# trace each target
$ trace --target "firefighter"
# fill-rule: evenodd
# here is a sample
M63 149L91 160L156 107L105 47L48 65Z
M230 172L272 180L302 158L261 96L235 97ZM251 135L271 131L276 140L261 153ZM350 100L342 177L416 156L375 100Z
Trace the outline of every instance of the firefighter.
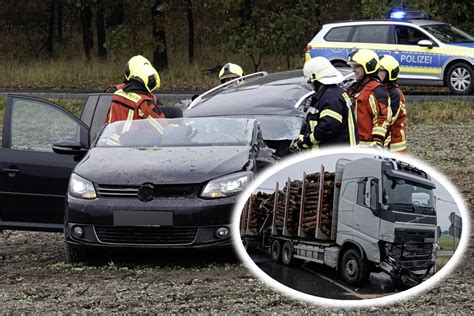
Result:
M104 92L110 93L114 93L119 90L124 88L127 83L129 82L132 75L137 68L141 65L146 64L151 66L151 64L148 59L140 55L135 55L137 56L134 56L127 62L124 73L124 79L122 83L110 86L105 89Z
M386 137L388 124L391 114L389 103L390 102L387 91L376 74L380 66L379 58L374 51L366 49L359 49L350 54L350 58L348 63L353 69L357 82L355 86L348 92L353 100L354 110L356 117L358 129L359 142L360 146L382 148Z
M231 63L226 63L222 68L219 73L219 79L222 85L224 83L240 77L243 77L244 73L242 68L239 65Z
M150 65L144 64L137 68L135 72L131 76L129 82L125 85L123 89L117 90L112 97L111 104L106 119L106 123L112 123L116 121L126 120L128 121L140 119L149 119L150 124L156 129L159 134L163 134L163 126L154 119L157 118L166 118L155 102L152 92L160 86L160 78L156 70ZM126 132L130 128L131 122L124 125L122 133ZM118 144L118 139L114 139Z
M315 90L306 119L306 123L302 128L299 139L293 142L293 146L292 150L321 147L331 145L341 145L356 146L358 142L357 126L351 106L351 100L345 91L338 85L342 82L344 78L340 72L331 64L329 60L323 57L316 57L305 63L303 70L304 75L309 78L308 82L310 82Z
M381 81L387 90L390 98L390 106L392 114L392 117L389 123L387 137L385 141L385 147L388 147L391 152L407 153L406 143L407 121L406 116L405 97L398 85L397 81L400 69L399 66L399 62L393 57L389 55L382 55L380 58L380 68L378 71L378 75Z

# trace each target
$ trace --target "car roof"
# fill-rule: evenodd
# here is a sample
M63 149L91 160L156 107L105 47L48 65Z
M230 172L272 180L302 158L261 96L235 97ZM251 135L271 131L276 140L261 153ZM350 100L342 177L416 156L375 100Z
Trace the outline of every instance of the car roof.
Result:
M279 115L304 116L305 113L295 108L295 105L300 98L313 90L311 86L302 75L302 70L296 70L291 72L270 74L266 76L253 80L249 82L245 82L236 87L225 89L214 95L204 100L192 108L184 110L184 116L188 117L209 116L257 115Z
M401 19L402 20L384 19L381 19L377 20L350 20L324 24L324 27L331 27L345 25L350 25L373 24L380 24L382 21L382 24L401 24L406 23L418 25L420 26L438 24L445 24L447 23L432 20L418 19L405 20Z

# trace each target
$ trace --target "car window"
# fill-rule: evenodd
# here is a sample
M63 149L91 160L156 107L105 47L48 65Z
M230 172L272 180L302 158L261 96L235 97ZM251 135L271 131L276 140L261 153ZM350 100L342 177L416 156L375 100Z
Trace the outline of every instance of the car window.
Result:
M474 38L468 34L448 24L436 24L432 25L426 25L421 27L426 30L439 40L445 43L456 43L473 42Z
M388 40L390 25L361 25L357 26L352 37L352 42L371 43L388 43Z
M339 27L331 29L324 38L326 41L337 42L347 42L350 34L353 27Z
M404 26L398 25L400 26L395 26L395 36L396 44L407 45L418 45L419 40L430 40L430 38L425 34L419 30L412 27Z
M52 144L59 140L70 139L79 141L79 123L77 122L63 111L49 104L43 102L31 100L13 98L11 124L11 148L14 149L35 151L52 152Z

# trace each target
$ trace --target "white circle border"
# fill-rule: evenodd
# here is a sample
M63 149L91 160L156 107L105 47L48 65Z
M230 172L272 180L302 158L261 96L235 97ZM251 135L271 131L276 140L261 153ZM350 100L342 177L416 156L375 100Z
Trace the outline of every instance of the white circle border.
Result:
M450 180L432 167L418 159L405 155L396 154L385 151L359 148L339 147L334 147L326 149L299 154L283 159L257 176L240 196L233 209L232 222L232 236L234 247L241 260L257 278L279 291L293 298L315 304L334 307L367 307L387 305L411 298L415 295L422 293L434 288L436 284L448 276L460 262L467 248L471 229L470 222L470 217L461 194L457 190ZM433 276L416 286L404 291L394 294L381 297L363 300L340 300L318 297L295 290L277 281L261 270L248 255L241 241L240 230L240 215L245 203L250 196L267 178L292 165L309 159L332 154L366 154L391 158L407 162L426 172L440 183L449 193L456 203L460 211L463 223L461 239L455 253L443 268Z

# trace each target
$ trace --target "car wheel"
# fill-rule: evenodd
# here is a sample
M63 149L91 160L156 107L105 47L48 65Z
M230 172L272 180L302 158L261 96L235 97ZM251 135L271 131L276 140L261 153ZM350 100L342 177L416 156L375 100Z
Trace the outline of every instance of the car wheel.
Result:
M281 262L281 249L282 249L280 241L276 239L274 239L272 243L271 250L272 259L276 262Z
M453 94L467 94L473 91L474 81L474 73L472 67L464 63L457 63L453 65L448 69L446 80L447 85L450 90Z
M66 262L71 263L88 262L86 261L90 260L90 256L88 256L88 252L86 250L82 249L70 244L66 241L64 241L64 247Z
M348 284L356 286L360 286L364 284L368 279L370 275L369 265L366 259L362 257L358 250L354 249L348 249L343 255L341 262L340 272L342 277Z

